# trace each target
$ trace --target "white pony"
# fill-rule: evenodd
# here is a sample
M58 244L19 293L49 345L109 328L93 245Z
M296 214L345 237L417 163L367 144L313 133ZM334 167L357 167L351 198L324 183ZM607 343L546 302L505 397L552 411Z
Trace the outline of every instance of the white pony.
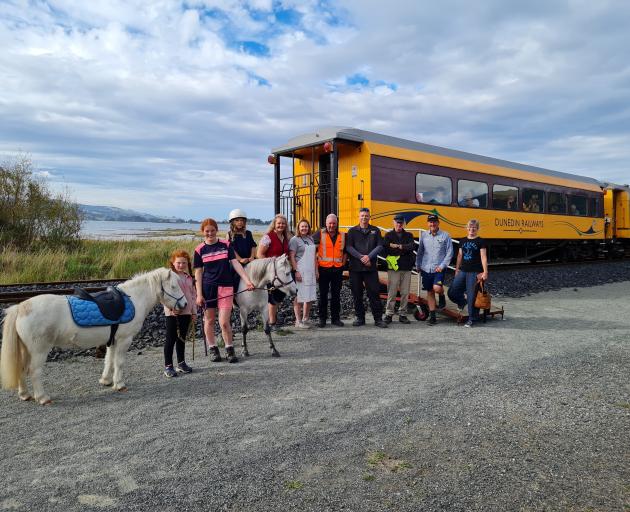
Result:
M245 267L245 271L256 289L248 292L242 279L235 297L239 310L243 336L242 341L242 356L249 356L246 339L248 330L247 319L248 314L253 311L260 311L262 315L264 324L264 331L268 338L273 357L279 357L280 355L274 345L269 324L268 299L270 292L268 288L277 289L292 296L298 293L291 272L291 266L287 255L276 257L254 260Z
M2 385L4 389L18 389L19 399L30 401L31 397L26 386L26 374L30 375L35 400L43 405L52 403L44 389L41 380L42 369L51 348L55 346L85 349L106 344L110 335L110 326L90 327L80 327L74 323L66 296L45 294L37 296L7 309L4 321L0 366ZM187 303L179 284L177 274L166 268L160 268L138 275L117 287L130 297L135 309L135 315L132 321L119 325L114 344L107 348L103 373L99 381L103 385L113 385L113 390L126 391L122 370L126 354L133 337L140 329L145 318L158 301L173 309L183 309Z

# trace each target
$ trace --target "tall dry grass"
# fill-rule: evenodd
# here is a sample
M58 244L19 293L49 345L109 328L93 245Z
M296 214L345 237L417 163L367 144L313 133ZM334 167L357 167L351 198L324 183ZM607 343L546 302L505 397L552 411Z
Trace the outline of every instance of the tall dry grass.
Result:
M76 249L69 250L48 248L25 250L12 247L5 247L0 250L0 284L11 284L37 282L116 278L127 278L135 274L165 265L172 251L179 249L187 250L191 255L199 240L153 240L114 241L96 240L83 240Z

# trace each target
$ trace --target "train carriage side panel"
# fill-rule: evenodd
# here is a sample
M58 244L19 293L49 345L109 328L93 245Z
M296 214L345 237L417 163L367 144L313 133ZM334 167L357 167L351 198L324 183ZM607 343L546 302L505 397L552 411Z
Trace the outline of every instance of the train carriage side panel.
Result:
M468 208L457 205L457 184L460 179L489 183L488 195L492 194L492 184L506 182L506 176L499 174L490 175L472 170L434 165L422 162L373 155L371 159L372 189L372 215L378 225L389 227L394 214L403 213L407 218L409 228L426 228L426 215L433 213L440 216L442 227L454 236L466 236L465 225L470 218L476 218L481 222L484 238L516 240L591 240L603 238L604 219L597 216L580 216L564 214L533 213L522 211L509 211L482 207ZM452 201L447 205L422 202L421 194L416 195L416 174L428 174L450 178ZM575 194L589 194L593 198L602 196L600 189L568 180L562 180L564 187L573 186L568 191ZM547 183L520 180L519 185L537 188L544 192L551 186ZM518 171L508 169L507 176L512 181Z

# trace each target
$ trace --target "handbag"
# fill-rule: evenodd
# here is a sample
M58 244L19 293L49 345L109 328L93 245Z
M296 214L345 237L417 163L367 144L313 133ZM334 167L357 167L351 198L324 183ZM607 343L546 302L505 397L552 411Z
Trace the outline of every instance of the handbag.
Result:
M491 308L491 296L484 282L485 281L480 281L478 287L479 287L475 299L474 308L488 310Z

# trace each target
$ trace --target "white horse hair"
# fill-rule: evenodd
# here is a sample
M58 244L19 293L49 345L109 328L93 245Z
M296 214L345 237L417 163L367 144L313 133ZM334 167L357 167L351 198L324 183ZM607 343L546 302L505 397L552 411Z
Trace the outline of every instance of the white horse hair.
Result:
M292 296L297 293L296 285L291 274L291 266L287 255L277 257L253 260L245 267L245 271L256 289L252 291L246 291L245 282L241 280L236 297L236 301L239 308L242 330L242 356L249 356L246 339L248 330L247 319L248 314L253 311L260 311L262 315L264 324L264 331L268 338L273 357L279 357L280 355L274 345L269 324L268 297L269 293L266 287L270 286Z
M69 347L82 349L105 345L110 336L110 326L80 327L74 323L66 297L57 295L46 294L36 296L7 309L4 321L0 366L2 386L5 390L18 388L19 399L30 401L31 397L26 386L26 374L30 375L35 400L42 405L52 403L41 382L42 368L52 347ZM158 301L170 308L186 308L186 302L176 273L165 267L137 275L120 285L119 289L129 296L135 308L135 316L130 322L119 325L114 343L107 348L103 372L99 382L104 385L112 385L114 390L126 391L122 370L127 351L135 334L140 330L145 318Z

